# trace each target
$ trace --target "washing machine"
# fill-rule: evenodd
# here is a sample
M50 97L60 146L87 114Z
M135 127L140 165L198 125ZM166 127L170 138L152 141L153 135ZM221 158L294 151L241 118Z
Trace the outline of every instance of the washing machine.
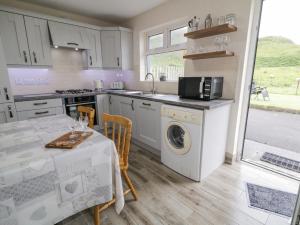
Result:
M161 109L161 117L162 139L161 160L163 164L180 174L184 175L184 176L196 181L200 181L201 167L202 136L203 124L203 110L198 110L168 105L163 105Z

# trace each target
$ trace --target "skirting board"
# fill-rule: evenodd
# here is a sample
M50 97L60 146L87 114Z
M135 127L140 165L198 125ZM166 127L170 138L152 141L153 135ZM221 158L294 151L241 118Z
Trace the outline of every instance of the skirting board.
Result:
M235 157L235 155L231 153L227 152L225 152L225 162L226 164L230 164L231 165L232 164Z
M155 149L148 145L141 142L136 139L132 138L132 140L133 144L134 144L142 148L143 149L145 149L158 156L161 157L161 152L159 150Z

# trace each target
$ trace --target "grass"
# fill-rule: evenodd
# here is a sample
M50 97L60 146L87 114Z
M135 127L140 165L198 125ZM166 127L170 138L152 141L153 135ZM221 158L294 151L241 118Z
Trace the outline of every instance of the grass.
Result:
M268 101L264 101L261 95L257 100L254 95L251 96L250 105L251 108L255 108L268 110L281 111L295 113L300 113L300 96L292 95L290 95L270 94L270 100Z

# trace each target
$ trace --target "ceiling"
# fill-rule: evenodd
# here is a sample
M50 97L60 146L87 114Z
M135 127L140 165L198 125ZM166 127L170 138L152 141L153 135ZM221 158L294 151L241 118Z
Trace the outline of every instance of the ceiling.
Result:
M121 22L126 19L136 16L167 1L168 0L23 0L21 1L33 3L39 5L65 11L75 13L86 16L93 17L117 23Z

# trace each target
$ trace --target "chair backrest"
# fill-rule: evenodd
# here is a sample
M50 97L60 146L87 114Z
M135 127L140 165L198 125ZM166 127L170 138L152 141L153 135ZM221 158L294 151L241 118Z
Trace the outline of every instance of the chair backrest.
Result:
M88 116L89 120L88 126L93 129L94 125L95 109L94 109L90 107L82 106L78 106L77 110L80 114L80 117L84 117L86 115Z
M118 152L120 160L125 168L129 167L128 166L128 157L130 146L132 131L132 121L129 119L125 117L118 115L112 115L104 113L102 117L102 119L104 126L104 135L114 141L116 145L116 148Z

